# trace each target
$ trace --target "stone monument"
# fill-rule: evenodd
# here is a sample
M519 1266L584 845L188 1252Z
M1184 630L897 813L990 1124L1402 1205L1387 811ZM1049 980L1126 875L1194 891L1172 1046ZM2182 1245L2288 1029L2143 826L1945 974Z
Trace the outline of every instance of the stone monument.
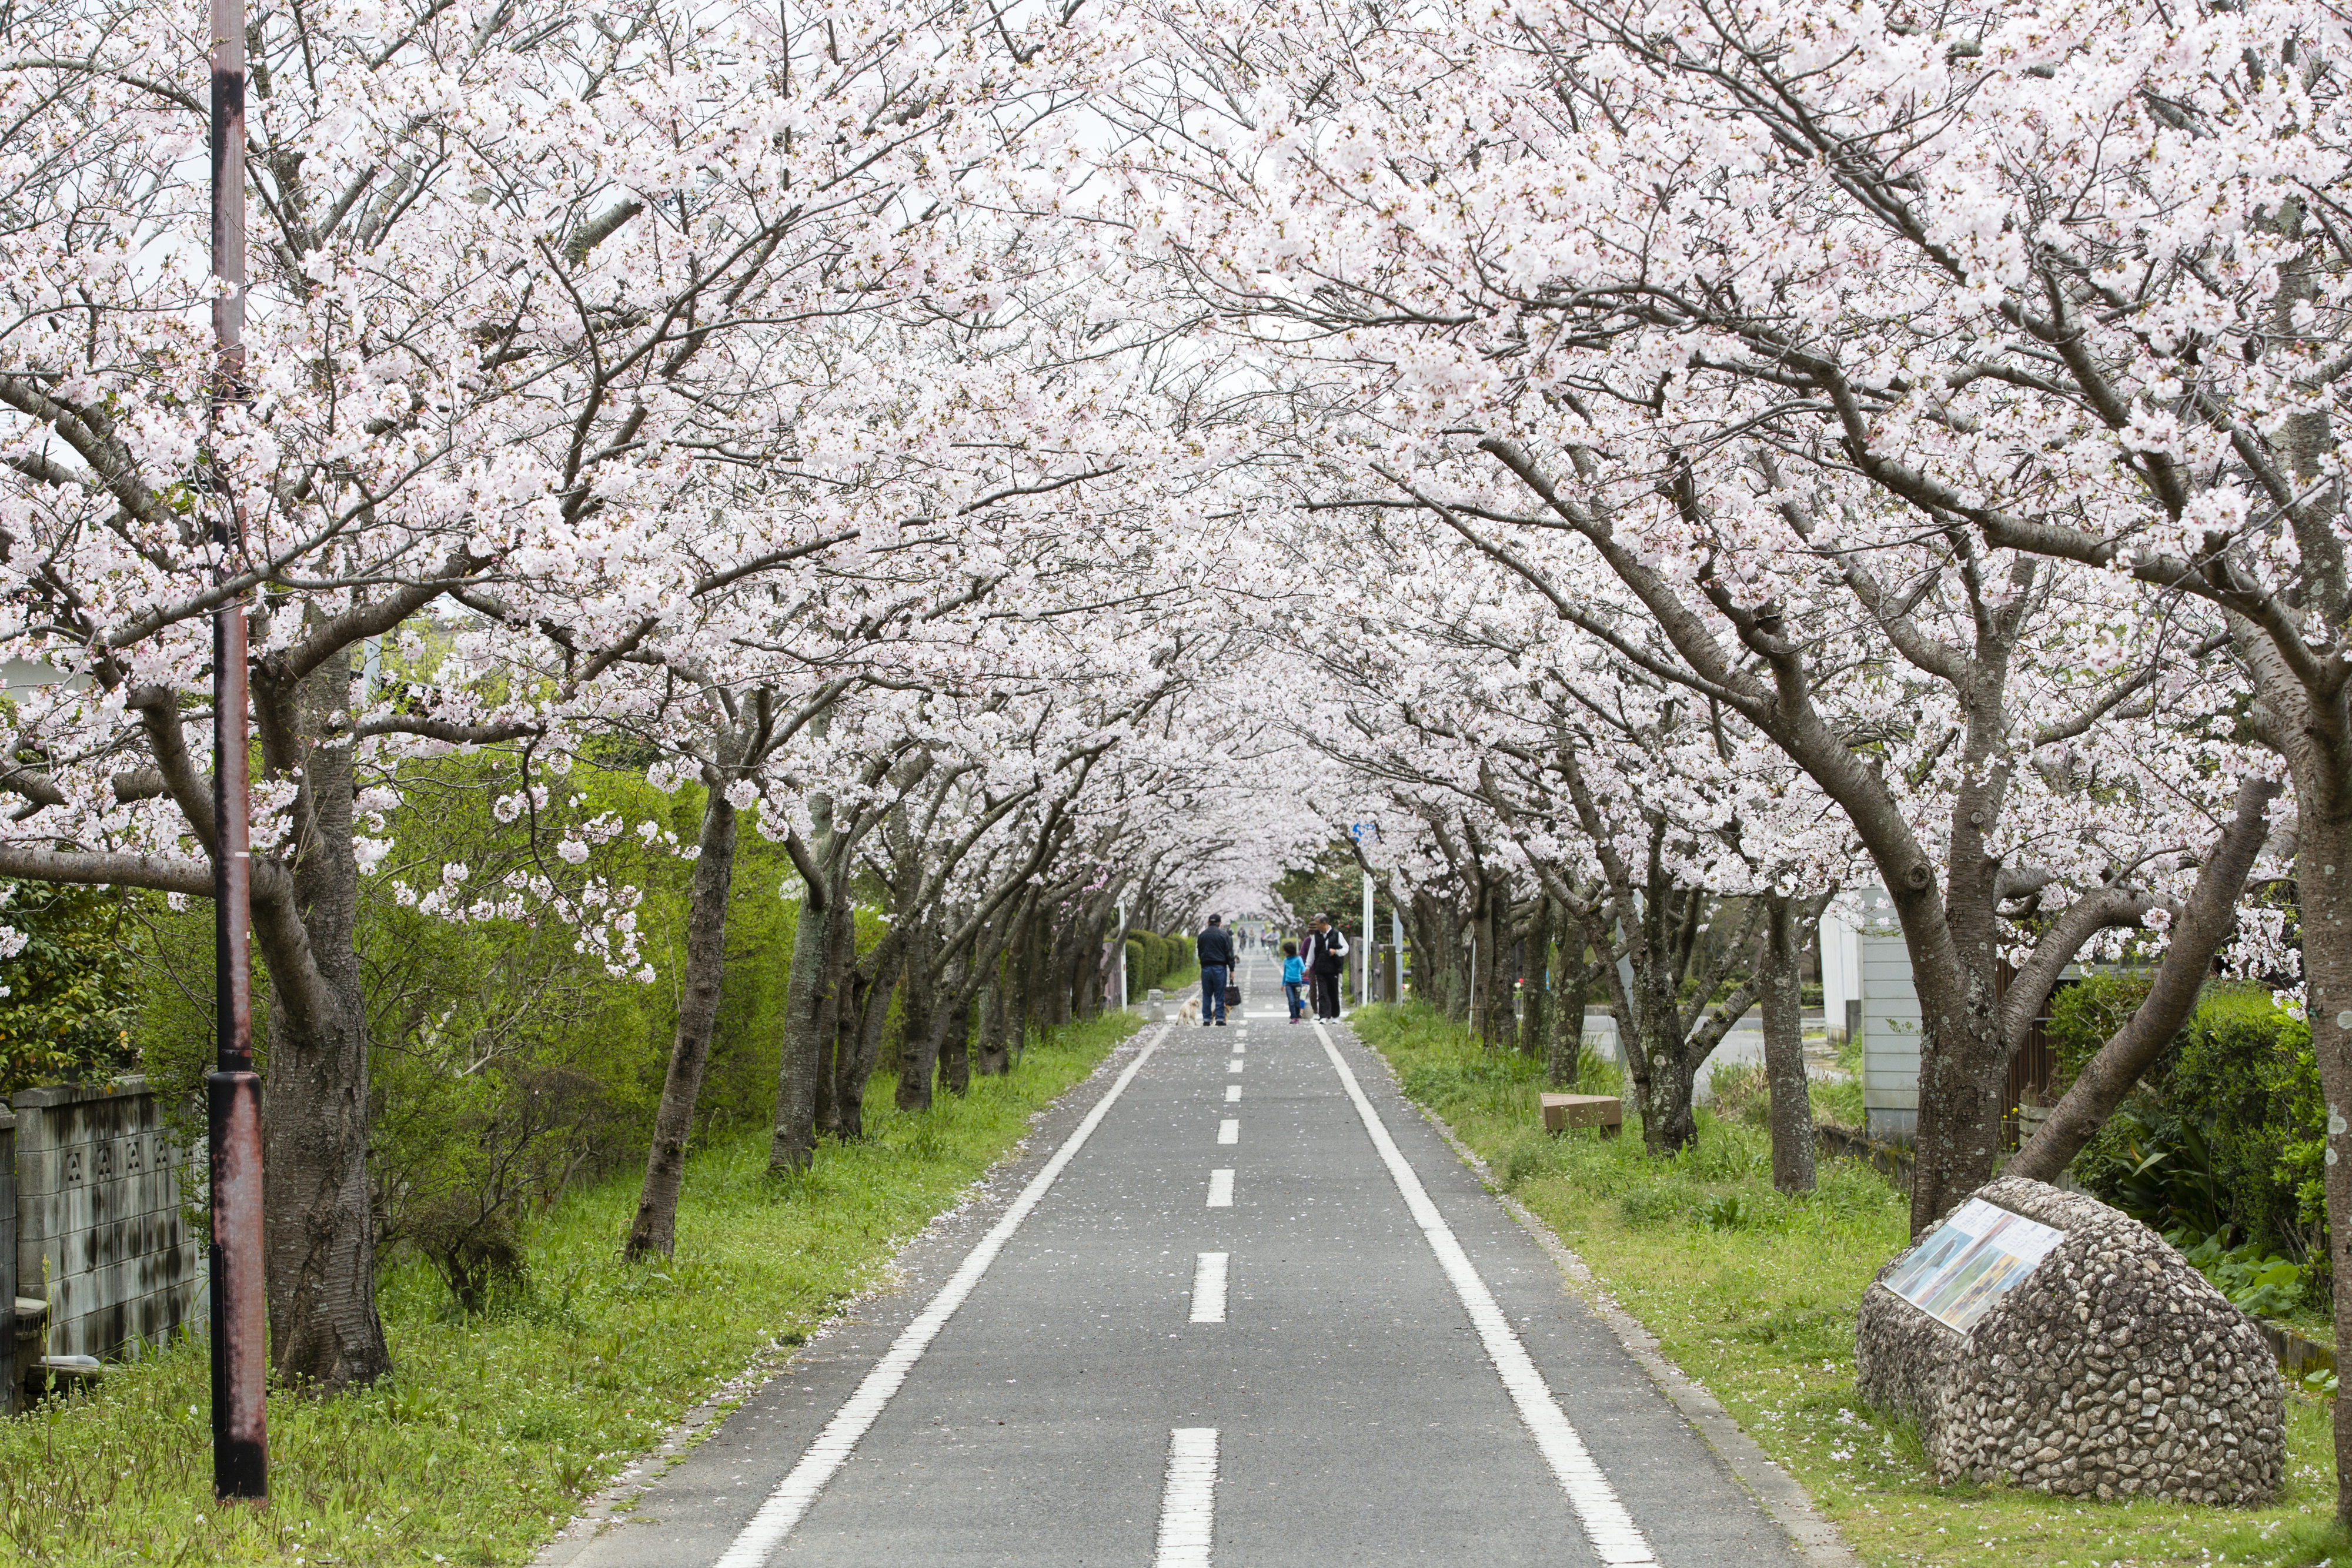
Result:
M2210 1504L2256 1504L2274 1498L2284 1478L2284 1389L2260 1331L2175 1250L2142 1224L2093 1198L2026 1179L2000 1177L1987 1185L1880 1273L1863 1299L1857 1331L1860 1393L1871 1403L1916 1417L1937 1477L2104 1498L2141 1494Z

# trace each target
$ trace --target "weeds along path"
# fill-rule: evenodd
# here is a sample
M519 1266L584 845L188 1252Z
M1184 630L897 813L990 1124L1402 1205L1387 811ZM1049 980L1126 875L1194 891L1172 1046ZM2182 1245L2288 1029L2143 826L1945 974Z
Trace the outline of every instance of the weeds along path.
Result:
M1024 1157L955 1228L929 1234L901 1259L908 1283L809 1350L650 1490L626 1519L551 1550L542 1563L659 1568L885 1564L1795 1563L1798 1552L1601 1322L1565 1289L1555 1262L1503 1211L1346 1030L1287 1022L1270 966L1255 955L1244 967L1244 1010L1225 1029L1180 1023L1146 1030L1098 1077L1057 1105Z

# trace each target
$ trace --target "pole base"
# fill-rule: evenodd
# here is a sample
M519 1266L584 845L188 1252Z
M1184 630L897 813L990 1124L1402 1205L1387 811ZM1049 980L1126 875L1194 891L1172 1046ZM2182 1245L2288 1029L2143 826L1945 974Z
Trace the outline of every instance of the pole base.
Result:
M207 1076L212 1228L210 1273L212 1404L215 1495L218 1500L264 1500L268 1491L266 1422L267 1354L263 1232L262 1153L259 1076L251 1071L216 1071Z

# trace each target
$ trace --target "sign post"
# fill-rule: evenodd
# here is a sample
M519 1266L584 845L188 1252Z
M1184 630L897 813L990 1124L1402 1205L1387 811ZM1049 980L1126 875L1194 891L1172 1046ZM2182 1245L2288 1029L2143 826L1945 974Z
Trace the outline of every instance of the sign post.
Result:
M1391 905L1391 943L1394 968L1395 986L1391 1000L1400 1005L1404 1001L1405 974L1401 912L1393 896Z
M1371 999L1373 961L1377 944L1374 934L1374 879L1367 869L1363 874L1362 910L1359 941L1362 949L1359 962L1359 1005L1368 1005ZM1360 848L1369 848L1378 842L1377 823L1361 822L1350 824L1349 836Z

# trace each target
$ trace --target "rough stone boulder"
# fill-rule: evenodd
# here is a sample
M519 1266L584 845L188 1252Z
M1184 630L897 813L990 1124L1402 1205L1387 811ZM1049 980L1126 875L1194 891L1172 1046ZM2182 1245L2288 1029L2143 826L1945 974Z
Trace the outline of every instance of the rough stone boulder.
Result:
M1857 1329L1860 1392L1867 1401L1916 1417L1939 1480L1973 1479L2057 1493L2160 1496L2210 1504L2256 1504L2275 1497L2284 1477L2284 1391L2269 1349L2256 1328L2177 1252L2146 1227L2094 1198L2021 1178L1997 1178L1973 1196L1996 1208L2062 1233L2027 1232L2047 1252L2011 1271L2008 1289L1967 1291L1959 1258L1953 1290L1938 1307L1968 1324L1964 1333L1895 1293L1890 1280L1918 1291L1922 1268L1959 1252L1948 1218L1882 1271L1864 1297Z

